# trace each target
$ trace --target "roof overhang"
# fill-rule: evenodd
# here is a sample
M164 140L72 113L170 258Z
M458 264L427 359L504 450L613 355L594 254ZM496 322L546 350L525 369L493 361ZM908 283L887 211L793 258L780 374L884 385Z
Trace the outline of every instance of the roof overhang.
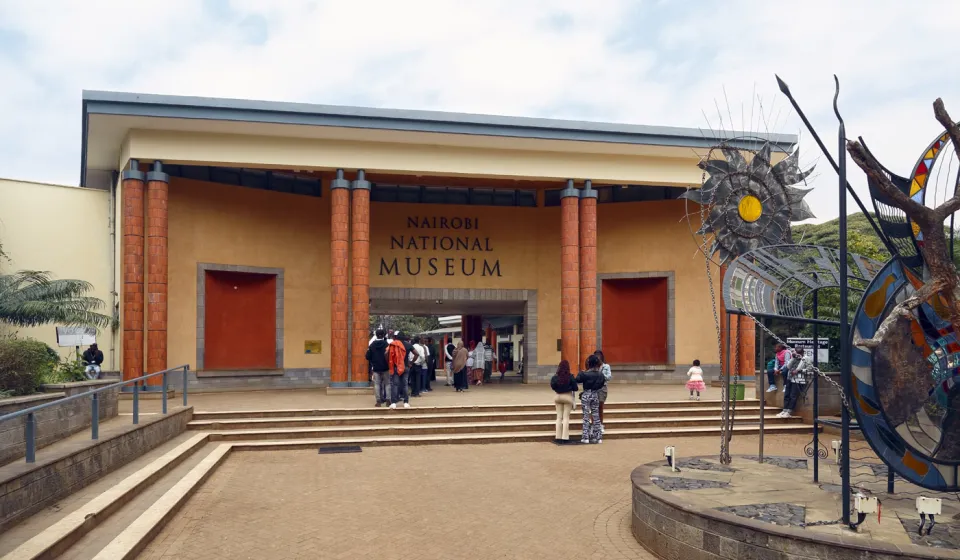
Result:
M317 139L323 139L504 149L670 157L690 157L704 153L722 141L744 149L756 148L758 140L770 141L779 151L790 152L797 142L796 135L729 132L684 128L426 111L384 109L293 103L93 91L83 91L82 108L81 185L86 185L91 171L112 172L125 163L120 161L121 147L130 130L153 130Z

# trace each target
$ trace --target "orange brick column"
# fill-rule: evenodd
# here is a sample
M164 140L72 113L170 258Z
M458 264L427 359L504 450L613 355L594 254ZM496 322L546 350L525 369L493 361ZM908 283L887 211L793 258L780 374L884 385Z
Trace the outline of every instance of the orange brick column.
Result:
M579 305L580 355L585 360L587 356L597 349L596 322L597 312L597 191L592 188L592 182L587 180L580 193L579 206L579 233L580 301Z
M143 375L144 367L143 359L144 293L144 174L138 170L138 161L131 160L128 169L123 172L121 197L122 203L122 219L123 237L122 242L123 276L122 280L123 332L122 377L125 381Z
M167 317L168 305L167 294L168 272L168 192L169 176L163 172L161 162L155 162L153 171L147 173L147 268L148 272L147 285L147 372L152 373L167 369ZM147 385L162 386L161 375L147 380Z
M331 340L330 348L331 364L331 386L343 387L348 385L348 338L349 334L348 315L348 291L350 192L349 183L344 177L343 169L338 169L330 187L331 197Z
M752 376L756 375L756 325L750 317L742 316L739 319L739 330L741 334L740 355L740 376Z
M579 358L579 210L579 192L574 186L574 180L567 180L567 186L561 193L561 360L568 360L572 371L582 369Z
M357 179L352 182L352 215L351 232L352 252L351 256L352 272L352 374L350 385L361 387L368 385L368 364L366 360L366 352L369 341L369 257L370 235L370 182L365 180L365 172L359 169Z

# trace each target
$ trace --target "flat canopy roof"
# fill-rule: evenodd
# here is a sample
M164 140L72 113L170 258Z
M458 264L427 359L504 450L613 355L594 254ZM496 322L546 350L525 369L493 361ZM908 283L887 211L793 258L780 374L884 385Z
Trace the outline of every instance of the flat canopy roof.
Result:
M415 110L383 109L313 104L96 91L83 91L82 111L81 185L85 184L88 169L115 170L120 145L128 130L135 128L158 128L168 130L195 130L198 124L208 130L214 120L224 124L215 130L240 134L262 134L266 129L261 125L271 125L271 133L288 133L295 136L313 136L301 130L282 132L290 127L320 129L344 129L391 132L391 140L397 141L397 133L524 139L556 143L591 143L709 149L721 141L747 137L769 141L782 151L790 151L797 142L795 134L764 134L675 127L621 124L597 122ZM730 145L744 148L757 147L755 141L734 142Z

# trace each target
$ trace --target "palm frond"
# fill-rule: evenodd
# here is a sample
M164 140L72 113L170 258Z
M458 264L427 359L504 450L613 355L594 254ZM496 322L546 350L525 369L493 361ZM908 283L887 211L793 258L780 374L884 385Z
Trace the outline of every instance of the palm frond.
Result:
M105 306L104 301L85 295L94 288L89 282L69 279L52 279L49 272L27 270L0 276L0 322L22 327L28 327L46 324L56 324L68 326L93 326L99 328L111 327L115 318L96 312Z

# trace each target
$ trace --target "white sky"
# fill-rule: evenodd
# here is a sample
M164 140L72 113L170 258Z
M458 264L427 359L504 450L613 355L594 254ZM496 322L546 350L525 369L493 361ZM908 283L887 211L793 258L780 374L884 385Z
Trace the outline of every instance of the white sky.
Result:
M850 137L864 136L872 150L893 170L905 175L939 128L932 114L932 101L940 95L955 118L960 119L960 41L956 41L960 0L863 0L786 2L763 0L485 0L481 2L426 0L168 0L0 1L0 177L75 184L79 177L81 89L91 89L439 110L697 127L718 126L717 101L726 126L764 131L801 133L802 160L819 163L813 191L807 198L819 221L837 216L836 176L775 86L774 72L783 76L832 151L836 149L836 124L831 107L834 72L841 78L841 107ZM864 180L854 167L850 180L867 200ZM762 98L770 123L761 122L756 97Z

